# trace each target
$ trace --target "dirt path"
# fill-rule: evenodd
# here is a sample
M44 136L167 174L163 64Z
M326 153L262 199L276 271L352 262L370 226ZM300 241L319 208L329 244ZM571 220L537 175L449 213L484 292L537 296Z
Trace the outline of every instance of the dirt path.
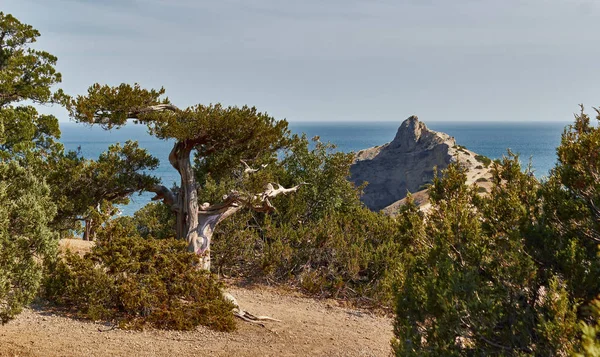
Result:
M265 328L238 321L238 330L232 333L221 333L202 328L192 332L158 331L154 330L141 332L113 330L102 324L75 320L42 310L26 310L15 320L0 327L0 356L178 356L329 356L390 356L390 341L392 337L391 319L337 306L334 300L317 300L283 293L267 287L260 286L250 289L235 287L229 289L244 309L259 315L269 315L283 322L268 322Z

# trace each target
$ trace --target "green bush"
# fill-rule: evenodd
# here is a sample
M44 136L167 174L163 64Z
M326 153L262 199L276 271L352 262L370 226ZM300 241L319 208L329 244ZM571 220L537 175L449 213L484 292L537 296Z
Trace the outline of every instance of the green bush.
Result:
M42 261L55 256L59 236L47 228L56 211L56 207L51 201L48 187L31 172L13 161L9 163L0 163L0 324L5 323L21 312L22 308L33 299L39 288L43 271Z
M94 320L109 319L115 315L115 307L118 303L115 279L109 275L91 259L85 259L70 251L65 254L64 261L56 261L51 267L49 274L45 279L44 290L45 296L58 304L75 308L81 316Z
M554 271L561 275L569 282L568 287L572 296L585 306L600 294L600 257L597 253L600 240L600 211L598 207L600 200L600 182L598 178L600 174L600 129L598 125L600 114L596 118L596 123L590 123L590 117L584 113L582 108L580 113L576 115L574 123L566 128L562 136L561 144L557 149L557 162L548 179L542 187L544 223L543 230L529 239L530 253L537 260L545 262Z
M570 298L564 278L538 266L526 251L526 240L537 221L533 216L539 206L537 181L526 172L521 172L517 157L512 156L493 168L494 184L488 197L478 196L473 187L466 185L466 174L457 164L451 165L441 178L436 175L430 194L432 206L428 214L422 239L415 240L409 258L404 264L405 269L404 280L399 281L396 305L395 339L393 345L396 356L433 356L536 355L542 356L567 355L574 347L577 333L576 306Z
M418 187L417 192L420 191L425 190L430 188L431 184L430 182L427 183L425 183L419 186L419 189Z
M600 357L600 296L597 297L588 307L591 313L590 322L581 321L580 325L582 333L580 353L575 354L576 357Z
M320 222L301 227L282 226L271 228L268 234L269 240L266 248L268 253L263 257L262 266L275 279L290 279L310 293L325 296L349 299L372 305L391 304L391 288L402 263L402 254L406 250L399 236L397 223L390 219L364 209L358 209L350 214L332 214L327 216Z
M194 267L197 258L186 250L185 242L172 239L144 239L135 233L135 228L126 220L112 224L100 232L97 245L83 257L68 253L65 258L54 263L44 285L44 295L51 301L75 311L79 316L92 319L113 319L119 322L119 327L139 329L145 326L164 329L191 330L200 324L222 331L232 331L235 327L231 303L224 300L221 293L221 286L213 276Z
M488 179L484 177L481 177L477 179L476 182L489 182L489 179Z
M485 156L481 155L476 155L475 158L477 161L482 163L486 168L491 164L492 160Z
M161 239L166 238L175 238L175 217L167 205L160 203L153 202L146 205L136 212L134 214L133 218L137 231L142 237L147 238L149 237Z
M218 238L214 240L213 251L213 261L220 272L229 275L235 275L260 280L266 279L281 283L290 283L303 289L306 293L321 296L347 299L373 306L392 305L392 287L398 276L406 247L403 243L397 222L378 213L371 212L365 208L357 208L350 213L342 213L332 212L316 222L308 222L304 225L284 224L277 224L267 217L261 224L261 230L250 228L242 229L239 225L247 224L248 217L241 215L222 226Z

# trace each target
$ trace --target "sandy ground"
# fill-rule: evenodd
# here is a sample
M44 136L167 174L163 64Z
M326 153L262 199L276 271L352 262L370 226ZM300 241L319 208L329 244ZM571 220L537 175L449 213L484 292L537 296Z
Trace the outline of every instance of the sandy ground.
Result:
M266 322L266 327L261 327L238 320L238 330L231 333L216 332L202 327L192 332L161 331L157 330L139 331L112 330L110 325L72 319L41 307L28 308L14 320L0 327L0 356L150 356L334 356L387 356L391 355L392 322L390 318L339 306L335 300L319 300L303 297L293 292L286 292L264 286L245 287L231 286L228 290L236 297L242 308L258 315L269 315L283 322ZM83 251L90 245L86 242L63 241L61 245Z
M68 250L72 252L83 256L85 253L89 252L91 248L95 243L91 241L85 241L81 239L75 238L73 239L61 239L59 242L59 248L60 252L64 253Z

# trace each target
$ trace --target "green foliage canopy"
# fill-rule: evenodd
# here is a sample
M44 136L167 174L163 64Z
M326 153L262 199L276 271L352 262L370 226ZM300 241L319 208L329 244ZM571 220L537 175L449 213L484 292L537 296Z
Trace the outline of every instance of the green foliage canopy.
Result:
M94 84L89 88L86 96L78 96L67 105L72 117L75 121L91 124L97 124L108 129L125 125L129 119L147 125L150 133L160 139L174 139L185 144L185 149L190 151L195 149L200 157L207 157L214 154L230 156L227 160L219 159L219 163L226 160L229 164L222 168L222 173L231 168L231 162L239 166L239 159L253 159L261 153L275 151L284 144L284 137L288 134L287 121L276 121L265 113L259 112L255 107L225 107L220 104L203 105L199 104L182 110L171 104L168 98L164 97L165 89L144 89L139 85L122 84L116 87ZM212 172L219 170L208 170Z
M66 232L76 229L80 221L84 221L95 215L97 227L103 222L98 214L114 211L114 204L127 204L131 195L158 184L160 180L145 172L155 169L159 162L144 149L140 148L137 142L127 141L124 145L116 144L109 146L108 150L100 155L97 160L84 159L74 152L54 156L47 164L46 180L51 187L54 200L58 203L58 212L52 226L59 231Z
M44 51L35 50L29 46L41 35L32 26L22 23L11 15L0 12L0 109L10 104L26 100L30 100L36 103L46 103L63 102L67 99L62 90L53 91L50 87L61 82L61 74L56 71L55 66L57 61L56 57Z

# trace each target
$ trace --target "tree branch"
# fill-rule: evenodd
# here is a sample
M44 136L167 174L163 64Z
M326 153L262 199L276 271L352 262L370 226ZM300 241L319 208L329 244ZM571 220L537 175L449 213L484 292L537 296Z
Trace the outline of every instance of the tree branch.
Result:
M161 200L173 210L177 210L177 199L175 194L171 190L164 186L160 185L156 185L153 187L147 190L156 194L155 196L151 198L152 201Z
M132 118L136 118L140 115L155 112L170 111L177 112L181 110L176 106L171 104L157 104L159 105L155 105L147 107L146 107L131 111L129 114Z
M140 116L151 113L168 111L177 112L181 110L179 108L171 104L159 104L146 107L136 108L130 111L126 112L127 119L140 119ZM101 108L94 111L94 118L91 124L109 125L111 121L111 114L115 112Z
M277 196L281 194L287 195L289 193L296 192L301 186L306 184L304 182L296 186L289 188L285 188L277 183L273 184L269 183L265 186L265 191L262 193L254 196L254 201L258 200L260 202L259 205L251 205L252 209L259 212L267 212L275 210L275 207L271 203L269 199ZM274 185L278 186L276 189Z
M168 158L171 165L179 172L178 153L180 149L181 144L180 142L176 142L173 147L169 154Z

